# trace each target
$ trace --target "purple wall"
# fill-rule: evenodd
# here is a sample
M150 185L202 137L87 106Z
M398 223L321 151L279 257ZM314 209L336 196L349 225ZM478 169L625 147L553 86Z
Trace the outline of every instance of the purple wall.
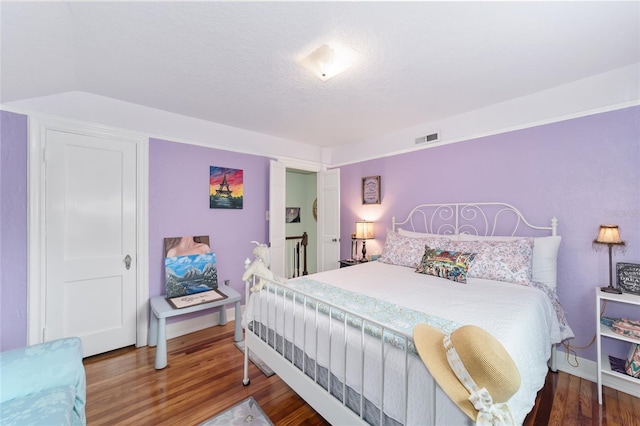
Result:
M0 351L22 346L26 343L27 327L27 309L26 305L27 293L27 165L27 120L26 116L0 110L0 275Z
M376 220L376 241L367 242L368 253L380 252L393 215L402 220L413 206L422 203L499 201L510 203L520 209L532 224L547 224L553 215L559 218L559 233L562 237L558 270L558 293L576 337L572 343L577 346L589 344L595 332L595 287L608 284L608 257L605 251L595 251L591 245L600 224L611 223L618 224L627 246L625 252L615 251L614 262L640 263L640 106L625 109L384 158L341 167L341 257L348 257L351 232L357 219ZM361 204L361 177L380 174L382 181L382 204L365 206ZM605 314L615 316L632 315L631 310L609 305ZM595 361L595 344L578 355ZM613 350L626 356L627 345ZM637 310L632 316L638 318Z
M341 167L341 230L343 258L349 251L350 234L357 218L376 220L377 241L367 242L369 253L379 252L392 215L402 216L418 202L506 201L520 208L532 223L547 223L552 214L560 219L559 232L563 239L559 256L559 295L576 335L575 346L590 343L595 330L594 287L608 283L608 262L606 252L593 250L591 243L601 223L618 223L627 246L625 252L615 252L614 262L624 261L640 263L640 167L640 106L626 109ZM220 280L229 279L234 288L241 291L242 260L251 256L251 239L267 240L268 230L265 213L268 208L268 158L158 140L150 140L149 232L150 296L161 294L163 289L162 242L163 237L191 234L208 234L217 256ZM27 215L27 116L0 111L1 140L0 149L1 220L0 225L0 350L26 345ZM240 211L211 210L208 206L208 170L211 165L244 169L245 186L244 210ZM382 175L382 205L361 206L361 177L370 175ZM617 316L633 314L610 304L605 314ZM578 351L580 356L595 360L594 346L585 351Z
M269 158L155 139L150 139L149 154L149 247L150 272L149 297L164 294L164 264L163 241L164 237L174 237L186 235L210 235L210 247L216 254L219 286L228 278L231 286L242 294L244 304L244 285L240 279L244 271L243 262L247 257L252 258L253 240L268 242L268 224L264 214L268 210L269 180ZM210 166L216 166L243 169L244 197L242 210L209 209L209 170Z
M149 251L150 262L149 285L149 297L164 293L164 258L162 250L164 237L187 235L209 235L212 249L216 252L220 285L226 279L230 279L230 285L244 295L244 288L241 279L244 259L252 256L253 240L268 241L268 225L264 217L268 206L269 158L261 157L196 146L151 139L149 150ZM1 142L0 149L1 220L0 225L0 351L21 347L27 344L27 237L27 116L0 111ZM209 169L210 165L244 169L244 208L240 210L209 209L208 198Z

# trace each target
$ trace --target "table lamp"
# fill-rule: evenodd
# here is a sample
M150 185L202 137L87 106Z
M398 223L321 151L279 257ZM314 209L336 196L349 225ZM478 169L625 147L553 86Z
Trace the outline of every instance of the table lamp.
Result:
M620 237L619 229L617 225L601 225L599 231L597 238L593 242L597 244L603 244L608 246L609 258L609 287L601 287L601 290L608 293L615 293L620 294L623 292L618 288L613 288L612 257L612 249L614 245L620 246L624 246L625 244Z
M373 228L373 222L361 221L356 221L356 239L359 239L363 241L362 250L362 257L359 262L367 262L366 253L366 239L374 239Z

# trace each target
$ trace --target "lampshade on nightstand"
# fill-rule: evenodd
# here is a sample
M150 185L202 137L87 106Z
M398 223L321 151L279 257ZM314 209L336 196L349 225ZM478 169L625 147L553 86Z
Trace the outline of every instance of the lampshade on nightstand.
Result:
M361 262L367 262L366 255L366 239L374 239L373 227L374 223L365 221L356 221L356 233L355 238L363 241L362 250L362 257Z
M597 238L593 242L596 244L608 245L609 259L609 287L602 287L602 291L610 293L616 293L620 294L623 292L618 288L613 288L612 257L612 249L614 245L623 246L626 244L620 239L619 227L616 225L601 225L599 231Z

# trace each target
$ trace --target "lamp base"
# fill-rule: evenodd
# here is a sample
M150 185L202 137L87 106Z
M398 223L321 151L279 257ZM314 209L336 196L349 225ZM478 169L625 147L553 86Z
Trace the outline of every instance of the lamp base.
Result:
M609 286L605 287L601 287L601 291L609 293L620 294L622 294L622 291L618 288L616 288Z

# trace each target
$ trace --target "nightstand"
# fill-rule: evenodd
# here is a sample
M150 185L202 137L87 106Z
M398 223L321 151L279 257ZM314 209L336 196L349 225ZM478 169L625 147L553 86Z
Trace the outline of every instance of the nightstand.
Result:
M611 369L608 354L602 353L602 338L608 338L628 342L631 344L640 344L640 339L622 335L614 332L611 327L605 325L600 322L600 314L602 301L610 301L635 305L640 306L640 296L626 293L618 294L602 292L600 288L596 288L596 304L597 326L597 377L598 399L599 404L602 404L602 386L605 385L632 395L638 397L640 394L640 379L635 378L625 374L616 372Z
M341 268L347 267L355 265L359 263L361 263L356 260L350 259L343 259L339 261L340 267Z

